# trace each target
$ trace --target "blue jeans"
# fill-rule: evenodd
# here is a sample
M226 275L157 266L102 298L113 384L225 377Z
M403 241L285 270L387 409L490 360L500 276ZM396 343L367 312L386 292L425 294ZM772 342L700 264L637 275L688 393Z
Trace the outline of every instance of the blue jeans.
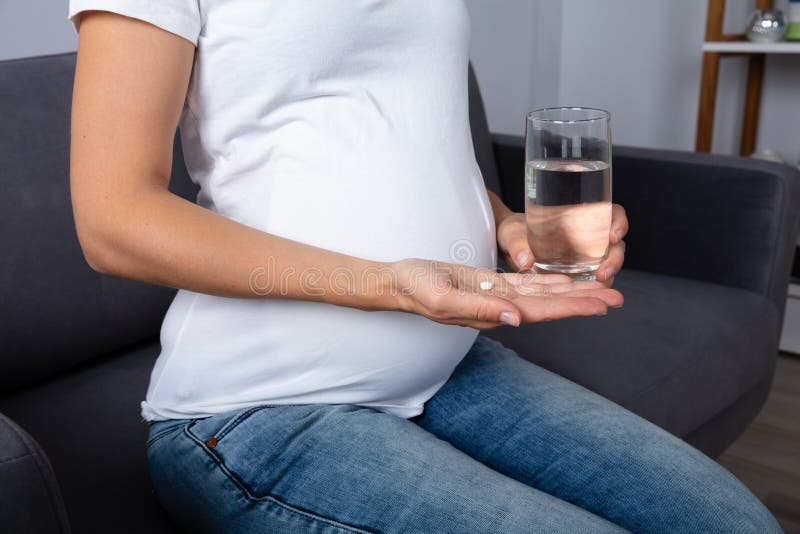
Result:
M495 341L481 336L419 416L407 420L369 407L345 404L266 405L199 419L153 422L147 446L150 473L158 497L175 520L190 532L229 533L305 532L458 533L600 533L604 532L769 533L782 531L770 513L735 477L688 444L600 396L531 363Z

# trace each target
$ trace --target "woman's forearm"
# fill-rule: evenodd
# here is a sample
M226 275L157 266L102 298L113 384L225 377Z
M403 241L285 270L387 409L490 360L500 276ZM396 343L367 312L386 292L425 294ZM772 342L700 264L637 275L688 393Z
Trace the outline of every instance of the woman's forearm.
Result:
M318 301L357 308L376 310L398 308L388 265L333 252L262 232L238 223L183 199L160 188L116 200L117 206L97 211L98 216L79 218L79 236L89 262L97 271L142 281L226 297L281 298Z
M369 310L401 309L396 277L389 264L345 255L262 232L229 219L183 199L160 187L128 192L107 200L110 205L101 210L93 210L77 220L78 235L88 261L94 269L104 273L151 283L220 296L242 298L280 298L316 301ZM512 213L494 193L488 192L497 225Z

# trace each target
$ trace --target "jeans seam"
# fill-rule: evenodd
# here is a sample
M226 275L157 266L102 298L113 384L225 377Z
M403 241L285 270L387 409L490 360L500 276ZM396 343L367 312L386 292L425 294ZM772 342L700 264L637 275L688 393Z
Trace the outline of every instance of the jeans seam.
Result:
M234 473L229 469L218 455L211 450L195 435L189 429L190 424L183 427L184 434L198 446L204 453L208 455L222 472L244 495L250 502L261 502L265 501L270 502L288 511L314 520L323 522L347 531L359 534L374 534L375 531L366 530L340 522L334 519L323 516L286 503L271 495L258 496L254 495L250 488ZM264 407L258 407L247 411L255 411Z
M181 425L176 425L161 431L157 434L151 438L146 441L146 447L149 447L168 435L173 432L182 428L186 426L185 424Z
M304 406L308 404L262 404L250 408L235 416L221 427L213 436L218 440L220 440L241 423L255 413L266 409L284 407Z
M257 406L248 409L236 416L223 426L215 435L216 439L220 440L239 424L257 411L267 408L267 406Z

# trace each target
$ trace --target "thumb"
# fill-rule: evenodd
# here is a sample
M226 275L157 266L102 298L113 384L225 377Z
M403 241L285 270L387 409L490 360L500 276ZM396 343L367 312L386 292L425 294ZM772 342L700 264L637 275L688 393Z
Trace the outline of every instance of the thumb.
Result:
M521 228L511 232L506 232L506 235L501 238L500 247L505 250L514 267L520 271L530 269L533 265L534 261L534 257L528 241L527 228Z
M513 326L519 326L521 321L522 312L515 304L508 300L503 298L491 295L467 295L470 300L469 309L471 310L470 317L478 322L495 323L501 323Z

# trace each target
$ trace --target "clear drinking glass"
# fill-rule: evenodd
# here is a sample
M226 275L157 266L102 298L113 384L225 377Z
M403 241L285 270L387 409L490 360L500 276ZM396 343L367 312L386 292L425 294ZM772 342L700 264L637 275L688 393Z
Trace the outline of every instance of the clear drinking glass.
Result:
M612 178L611 159L610 114L604 110L572 107L539 109L526 114L526 158L525 181L526 214L529 241L535 258L535 265L538 270L566 274L576 279L594 279L596 270L607 257L611 219Z

